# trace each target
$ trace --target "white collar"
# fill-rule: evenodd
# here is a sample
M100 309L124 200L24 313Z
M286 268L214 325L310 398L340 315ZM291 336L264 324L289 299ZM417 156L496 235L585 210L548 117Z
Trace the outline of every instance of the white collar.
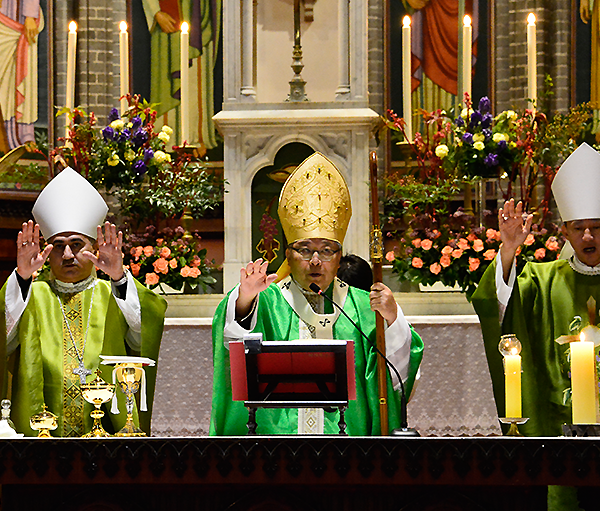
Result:
M59 293L66 294L75 294L90 288L94 286L96 281L96 276L93 272L85 279L81 281L74 283L69 283L63 282L55 278L50 281L51 286Z
M591 276L600 275L600 264L593 267L587 265L580 261L575 254L569 258L568 261L571 268L578 273L585 275Z

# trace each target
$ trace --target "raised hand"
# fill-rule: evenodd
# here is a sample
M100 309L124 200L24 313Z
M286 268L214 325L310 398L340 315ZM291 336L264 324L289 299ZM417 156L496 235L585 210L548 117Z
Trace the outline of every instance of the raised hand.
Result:
M245 267L240 270L240 284L239 295L236 304L236 318L243 318L249 313L253 302L257 295L264 290L277 279L277 274L267 275L268 262L258 258L257 260L249 263Z
M370 292L370 305L372 310L380 313L382 317L386 320L389 327L397 319L397 305L391 290L381 282L377 282L372 285Z
M103 234L101 226L97 226L97 236L98 254L97 256L88 251L82 251L80 255L82 259L88 260L93 262L95 266L111 277L111 279L116 281L121 279L123 276L122 231L117 231L117 227L109 222L105 222Z
M39 231L39 225L31 220L23 224L22 228L17 237L17 272L21 278L26 280L32 277L33 274L41 268L48 257L53 248L51 244L47 245L42 252L40 252Z
M515 202L512 198L504 203L504 207L499 210L498 219L502 242L501 253L502 262L505 281L508 281L513 259L519 246L523 244L530 232L533 219L533 214L523 214L523 205L520 200L515 207Z

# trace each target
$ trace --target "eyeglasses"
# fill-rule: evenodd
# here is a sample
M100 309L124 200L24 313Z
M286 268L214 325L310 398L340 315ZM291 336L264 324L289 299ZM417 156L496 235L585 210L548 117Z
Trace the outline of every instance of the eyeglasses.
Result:
M331 248L326 247L319 251L305 247L300 248L290 247L290 248L299 254L301 258L305 261L310 261L316 252L319 259L324 262L328 262L332 260L335 255L339 250L335 250Z

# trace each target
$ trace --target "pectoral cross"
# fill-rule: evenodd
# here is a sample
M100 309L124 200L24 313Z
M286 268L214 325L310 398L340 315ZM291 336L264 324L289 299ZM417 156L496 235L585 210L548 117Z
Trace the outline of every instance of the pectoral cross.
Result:
M79 361L79 365L78 367L73 369L73 373L79 376L80 380L80 384L85 384L86 382L86 378L87 376L92 374L92 371L84 367L83 359Z

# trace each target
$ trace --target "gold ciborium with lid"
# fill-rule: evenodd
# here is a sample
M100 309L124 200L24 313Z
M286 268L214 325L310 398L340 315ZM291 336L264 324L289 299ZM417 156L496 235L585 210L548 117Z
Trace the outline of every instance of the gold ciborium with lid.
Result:
M114 395L115 389L115 385L107 382L101 378L101 374L100 370L96 370L96 378L92 381L81 385L82 394L85 400L96 407L89 415L95 420L90 431L81 437L84 438L99 438L113 436L104 430L101 423L101 419L105 414L100 408L102 404L110 401Z
M42 412L33 415L30 419L30 427L34 430L38 431L38 438L52 438L49 432L50 431L57 429L58 425L57 420L57 416L48 410L46 405L44 403Z

